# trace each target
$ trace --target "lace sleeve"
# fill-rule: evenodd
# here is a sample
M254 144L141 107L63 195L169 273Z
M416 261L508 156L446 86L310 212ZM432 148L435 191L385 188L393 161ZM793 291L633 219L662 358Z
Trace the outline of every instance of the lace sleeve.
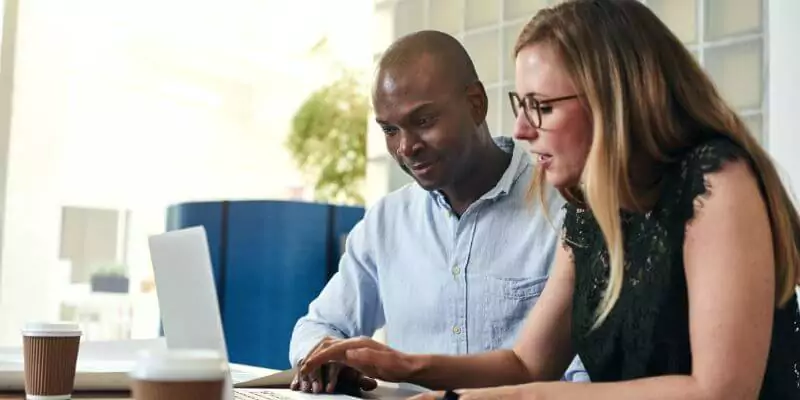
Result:
M748 159L746 153L737 145L728 139L724 138L715 138L695 147L681 162L680 171L682 183L680 190L681 194L672 200L679 203L674 209L682 214L679 219L688 223L692 220L696 212L702 209L704 202L708 197L713 189L707 178L708 174L720 171L726 162Z

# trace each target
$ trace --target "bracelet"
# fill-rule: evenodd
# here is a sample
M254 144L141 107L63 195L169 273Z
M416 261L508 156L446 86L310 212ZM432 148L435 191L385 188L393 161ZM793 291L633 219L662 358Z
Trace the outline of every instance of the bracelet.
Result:
M442 399L443 400L458 400L460 396L459 394L452 390L446 390Z

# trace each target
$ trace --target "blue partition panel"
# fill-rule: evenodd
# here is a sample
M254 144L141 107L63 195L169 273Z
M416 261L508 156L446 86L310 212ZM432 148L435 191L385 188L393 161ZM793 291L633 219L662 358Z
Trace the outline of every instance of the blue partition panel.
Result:
M233 362L279 369L288 368L288 347L292 330L298 318L306 313L308 305L319 293L327 281L326 249L329 244L327 224L329 207L325 205L293 202L262 202L232 202L229 212L228 252L224 311L227 341L230 355Z
M334 217L332 231L334 240L335 252L332 267L334 268L332 272L338 271L338 265L339 257L344 251L344 241L342 240L363 217L366 210L362 207L340 206L333 207L334 213Z

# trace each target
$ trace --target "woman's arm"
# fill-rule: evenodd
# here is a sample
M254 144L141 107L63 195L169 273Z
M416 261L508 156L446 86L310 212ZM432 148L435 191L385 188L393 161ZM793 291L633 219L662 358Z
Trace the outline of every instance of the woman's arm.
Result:
M690 334L692 357L692 375L659 377L616 383L588 384L534 383L521 388L520 392L534 399L574 399L617 400L632 399L687 400L758 399L769 351L775 296L774 262L771 231L767 211L753 174L745 162L729 162L718 172L707 175L710 191L696 210L694 219L687 225L684 252L685 273L688 287Z
M542 380L558 380L572 359L570 344L571 308L574 279L574 273L569 254L565 248L559 247L556 253L554 268L542 294L528 316L518 338L514 350L501 350L480 354L463 356L411 355L401 353L367 338L350 339L338 343L317 353L301 367L301 375L306 370L311 371L325 362L339 362L352 367L369 376L384 380L409 382L432 389L468 388L513 385Z

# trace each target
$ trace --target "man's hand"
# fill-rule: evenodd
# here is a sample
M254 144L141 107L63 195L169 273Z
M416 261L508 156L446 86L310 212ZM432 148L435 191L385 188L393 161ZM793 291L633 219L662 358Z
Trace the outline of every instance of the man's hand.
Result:
M359 390L374 390L377 386L377 382L373 379L364 376L359 372L353 369L338 363L324 363L313 369L306 369L304 374L302 368L306 361L301 361L298 366L298 370L290 386L291 390L313 393L320 393L324 391L328 393L341 392L356 392ZM309 353L305 359L308 360L320 351L341 340L328 337L319 342Z
M366 337L341 340L329 340L321 342L300 365L299 376L307 376L317 371L325 364L336 363L350 367L364 375L377 379L392 382L405 382L417 371L421 368L420 362L414 357L397 351Z

